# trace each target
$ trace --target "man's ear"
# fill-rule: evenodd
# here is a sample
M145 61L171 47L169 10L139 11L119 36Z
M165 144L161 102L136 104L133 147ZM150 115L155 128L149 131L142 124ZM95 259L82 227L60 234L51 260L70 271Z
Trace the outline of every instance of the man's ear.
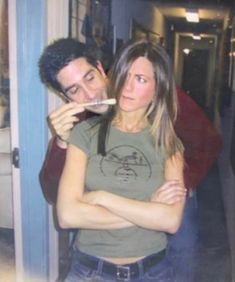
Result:
M97 68L100 72L105 79L107 75L106 74L102 65L101 61L97 60L97 65L96 63L97 67Z

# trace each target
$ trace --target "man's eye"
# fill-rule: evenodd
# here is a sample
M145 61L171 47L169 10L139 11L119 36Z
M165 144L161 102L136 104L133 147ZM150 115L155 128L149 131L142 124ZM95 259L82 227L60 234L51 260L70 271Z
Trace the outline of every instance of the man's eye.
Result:
M86 79L88 82L93 80L95 76L94 74L88 74L90 75L86 76Z
M67 91L68 94L73 95L77 93L79 89L79 87L77 86L75 86L71 88Z

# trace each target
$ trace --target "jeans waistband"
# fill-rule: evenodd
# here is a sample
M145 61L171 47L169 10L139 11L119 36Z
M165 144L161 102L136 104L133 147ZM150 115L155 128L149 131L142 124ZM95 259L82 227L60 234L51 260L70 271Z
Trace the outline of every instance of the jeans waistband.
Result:
M99 258L88 255L77 250L76 254L76 258L79 262L81 264L93 270L98 270L102 273L110 275L118 280L125 281L129 281L130 279L137 278L145 273L152 267L158 264L165 256L166 250L164 249L159 252L146 257L134 263L122 265L117 265L106 261Z

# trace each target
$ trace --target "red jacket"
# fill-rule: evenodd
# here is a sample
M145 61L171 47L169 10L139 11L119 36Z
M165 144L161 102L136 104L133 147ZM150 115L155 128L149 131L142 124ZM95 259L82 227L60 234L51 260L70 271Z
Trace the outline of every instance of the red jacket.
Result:
M222 139L220 135L214 127L201 108L186 94L182 90L178 89L177 91L178 95L179 107L178 117L175 126L176 133L181 140L185 148L185 152L184 155L186 164L184 174L185 182L185 186L190 189L195 188L206 174L213 163L217 158L222 148ZM44 196L50 204L55 204L60 176L61 176L65 161L66 150L58 147L54 137L50 142L45 160L39 176L40 182Z
M189 189L195 188L207 174L211 166L218 157L222 149L222 137L214 127L212 123L208 118L204 111L196 104L192 98L180 89L178 88L177 90L179 106L178 117L175 126L176 133L181 140L185 148L184 156L185 160L185 165L184 178L186 187Z

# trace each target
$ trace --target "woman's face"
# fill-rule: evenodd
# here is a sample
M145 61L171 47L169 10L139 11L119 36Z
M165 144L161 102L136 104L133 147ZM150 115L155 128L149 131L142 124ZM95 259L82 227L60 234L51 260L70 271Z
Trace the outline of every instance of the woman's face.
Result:
M127 77L120 95L119 104L120 109L127 112L131 112L139 110L146 110L154 98L155 92L155 81L153 67L151 62L147 58L143 57L138 57L132 64L128 72Z

